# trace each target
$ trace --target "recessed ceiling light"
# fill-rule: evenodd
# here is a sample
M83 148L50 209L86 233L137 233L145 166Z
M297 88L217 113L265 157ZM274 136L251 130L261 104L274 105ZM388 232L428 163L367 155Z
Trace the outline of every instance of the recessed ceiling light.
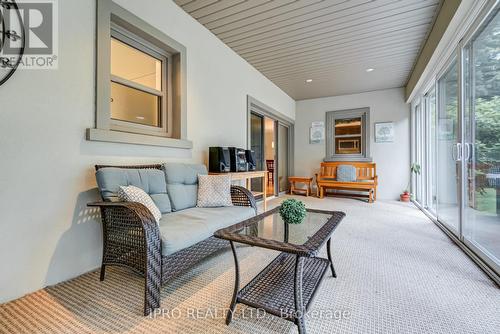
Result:
M310 83L314 80L310 79L306 79L305 81L306 83Z
M146 118L143 116L137 116L136 119L140 120L144 120Z
M374 68L370 68L366 69L366 72L370 72L374 71Z

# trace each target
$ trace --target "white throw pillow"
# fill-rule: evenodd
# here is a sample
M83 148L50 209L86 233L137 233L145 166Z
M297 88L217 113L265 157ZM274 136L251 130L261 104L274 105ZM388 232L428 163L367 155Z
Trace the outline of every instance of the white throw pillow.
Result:
M120 186L118 192L118 196L120 200L128 202L137 202L142 204L147 207L150 211L158 224L162 216L162 215L159 209L155 204L152 199L145 191L140 188L133 186Z
M233 206L231 195L231 175L198 175L198 190L197 207L207 208L208 207L222 207Z

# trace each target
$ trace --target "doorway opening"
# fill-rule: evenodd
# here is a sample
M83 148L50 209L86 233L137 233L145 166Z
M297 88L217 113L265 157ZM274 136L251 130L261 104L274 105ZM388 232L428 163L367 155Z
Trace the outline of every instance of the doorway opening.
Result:
M288 176L291 175L292 133L293 122L283 117L277 112L254 99L249 97L248 109L249 115L249 134L248 138L249 142L248 147L255 153L256 163L256 169L266 171L267 173L266 193L270 196L278 196L289 191ZM263 192L261 180L253 179L251 182L251 191L259 198L260 193Z
M275 122L272 118L264 117L264 148L265 168L267 172L268 176L267 187L267 194L277 195L276 190L274 185L276 170L276 160L275 137Z

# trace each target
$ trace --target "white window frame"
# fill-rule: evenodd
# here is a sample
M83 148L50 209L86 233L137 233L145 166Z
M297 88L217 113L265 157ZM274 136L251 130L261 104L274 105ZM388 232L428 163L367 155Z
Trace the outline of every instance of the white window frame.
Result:
M425 157L425 165L420 168L425 175L424 184L424 192L423 196L425 200L425 208L435 216L437 212L437 193L438 189L437 170L433 168L437 165L437 146L430 149L432 142L432 124L434 121L434 135L437 141L437 119L438 115L437 104L438 103L437 84L433 83L426 91L422 98L424 102L425 110L424 112L425 116L425 137L424 141ZM432 119L430 109L431 101L430 96L434 93L434 113L435 119ZM431 193L434 181L436 185L435 193ZM434 201L434 197L436 197L436 207L433 207Z
M422 156L423 144L422 129L423 123L422 125L423 100L421 99L415 106L413 110L414 118L414 123L415 127L414 130L415 152L415 156L414 163L418 164L422 167ZM417 202L422 203L422 184L421 174L420 176L414 173L410 176L414 179L412 182L414 186L412 190L412 194Z
M162 66L161 81L162 90L157 90L123 78L110 74L110 82L118 83L127 87L147 93L160 97L160 127L141 124L114 119L110 117L110 129L113 130L168 137L172 137L172 83L171 54L166 51L156 47L150 43L129 31L112 22L111 31L111 39L115 39L129 46L154 58L161 61Z

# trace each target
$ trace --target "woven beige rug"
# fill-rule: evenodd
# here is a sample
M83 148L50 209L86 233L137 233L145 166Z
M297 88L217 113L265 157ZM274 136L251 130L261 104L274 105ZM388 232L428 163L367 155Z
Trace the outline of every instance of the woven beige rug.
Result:
M348 199L306 199L308 207L341 210L347 212L347 217L335 232L332 244L332 254L338 278L326 277L317 295L306 323L308 333L500 333L500 289L432 223L414 207L396 202L378 202L371 205ZM234 274L232 254L229 249L209 258L162 289L162 311L154 317L142 317L143 284L141 279L125 269L109 268L104 282L100 282L98 272L93 272L56 286L47 288L12 302L0 306L0 333L297 333L295 326L291 323L239 305L231 326L225 326L224 317L232 295ZM246 283L274 257L277 253L253 247L240 246L238 250L242 272L242 284Z

